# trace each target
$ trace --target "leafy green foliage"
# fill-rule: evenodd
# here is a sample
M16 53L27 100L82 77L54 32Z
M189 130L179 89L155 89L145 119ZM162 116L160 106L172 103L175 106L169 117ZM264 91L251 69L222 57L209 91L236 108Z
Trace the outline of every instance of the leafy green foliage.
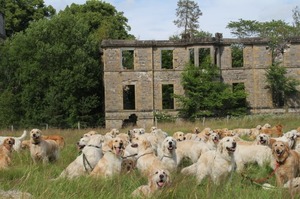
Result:
M266 70L266 79L268 86L272 93L272 97L273 103L275 107L281 107L285 105L286 105L286 100L290 97L294 95L298 92L296 88L300 83L300 82L292 78L289 78L285 76L287 73L286 69L284 66L280 66L278 62L275 64L271 65L269 69Z
M191 64L187 65L182 75L182 84L185 91L185 96L175 95L175 97L181 102L182 108L180 111L180 115L184 118L193 119L205 116L220 116L245 114L247 109L246 105L241 103L242 100L245 100L246 96L245 91L241 89L233 92L230 86L221 82L218 69L215 65L211 65L209 58L208 61L201 64L201 66L197 67Z
M231 46L232 56L232 67L243 67L243 45L239 44L235 44Z
M99 122L103 121L103 97L102 66L99 59L99 44L103 38L122 39L133 37L126 33L129 28L126 23L127 19L112 6L110 4L97 1L88 1L83 5L79 5L73 4L50 19L43 19L34 22L24 31L16 34L5 42L0 48L1 58L0 62L1 78L0 91L7 94L0 95L0 105L8 104L7 96L14 100L9 102L12 106L5 109L0 109L0 115L9 113L14 114L6 119L0 121L0 126L6 126L10 123L28 125L38 125L46 123L50 125L63 128L68 127L74 127L78 121L90 127L103 125ZM106 26L104 31L102 26Z
M9 37L16 33L24 30L28 27L31 22L37 21L44 18L48 18L52 17L55 13L55 9L51 6L47 6L45 5L43 0L0 0L0 10L5 16L5 28L7 36Z

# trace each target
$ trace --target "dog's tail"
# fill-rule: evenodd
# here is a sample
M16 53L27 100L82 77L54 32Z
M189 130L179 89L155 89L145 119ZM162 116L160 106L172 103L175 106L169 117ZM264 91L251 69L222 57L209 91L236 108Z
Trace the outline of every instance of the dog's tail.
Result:
M25 140L25 139L27 135L27 131L25 130L24 130L22 135L19 137L17 138L21 141Z

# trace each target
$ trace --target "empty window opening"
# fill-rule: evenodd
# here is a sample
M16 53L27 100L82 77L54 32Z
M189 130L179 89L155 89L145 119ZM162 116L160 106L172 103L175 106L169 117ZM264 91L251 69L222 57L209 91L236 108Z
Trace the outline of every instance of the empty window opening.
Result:
M195 61L194 48L190 48L189 51L189 63L193 65L195 65Z
M164 69L173 69L173 50L161 50L161 67Z
M162 109L174 109L174 100L173 96L174 92L174 88L173 84L164 84L166 85L162 85Z
M211 48L199 48L198 52L199 64L200 66L204 64L204 65L209 64L211 64L210 49Z
M135 86L133 85L126 85L125 87L124 85L123 92L123 106L124 110L134 110L135 108Z
M128 119L124 119L122 124L122 128L128 127L132 127L137 126L137 120L138 118L136 114L131 114Z
M134 69L134 50L122 50L122 65L123 69Z
M232 67L235 68L239 67L243 67L243 45L241 44L232 44L231 47L232 64Z

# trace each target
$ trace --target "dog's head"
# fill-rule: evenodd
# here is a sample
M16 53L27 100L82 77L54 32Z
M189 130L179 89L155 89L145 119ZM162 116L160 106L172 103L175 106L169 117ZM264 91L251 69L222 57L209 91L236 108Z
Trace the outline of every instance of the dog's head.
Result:
M98 132L91 130L93 131L90 131L84 134L83 137L89 137L93 135L98 134Z
M131 147L136 148L137 148L138 151L144 151L148 149L152 148L151 142L146 138L143 136L137 136L131 140Z
M212 131L209 136L209 140L213 142L214 144L218 144L219 143L220 135L216 132Z
M130 159L126 158L128 159L123 159L121 166L121 172L124 173L128 173L134 170L136 165L136 161L134 159Z
M155 190L160 189L169 185L170 183L170 176L169 171L161 169L153 169L153 170L149 176L148 178L149 184L151 190Z
M166 152L172 153L175 152L176 148L177 148L177 144L175 139L173 137L169 136L168 137L164 139L162 143L163 151Z
M264 133L259 134L256 138L257 144L260 145L268 145L270 140L270 136Z
M273 156L276 160L279 163L283 163L289 155L289 153L290 149L288 144L287 142L279 141L275 141L272 145L272 152Z
M76 144L76 145L78 149L78 150L82 150L87 144L91 138L93 136L83 136Z
M234 137L225 137L221 139L217 147L217 150L222 153L226 153L225 152L229 154L233 154L235 152L236 148L237 145Z
M3 144L7 150L8 149L10 151L11 151L13 146L15 143L15 139L10 137L9 137L5 139L3 143Z
M30 132L30 138L32 143L35 144L39 144L41 142L42 138L42 134L41 130L37 129L32 129Z
M123 156L124 151L125 147L125 145L123 139L120 138L120 137L116 137L112 139L108 142L107 146L108 144L108 146L112 151L114 153L118 156Z
M174 133L173 136L177 141L182 141L186 139L186 138L183 132L179 131L178 131Z

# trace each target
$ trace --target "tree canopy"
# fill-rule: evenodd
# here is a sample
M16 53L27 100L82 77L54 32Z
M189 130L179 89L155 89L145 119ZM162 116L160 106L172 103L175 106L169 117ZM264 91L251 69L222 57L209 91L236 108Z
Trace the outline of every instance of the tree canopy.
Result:
M52 17L55 13L55 9L51 6L47 6L45 5L43 0L0 0L0 10L5 16L5 25L6 35L9 37L16 33L24 30L28 27L30 23L37 21L46 17L48 18Z
M189 0L179 0L177 3L177 7L176 12L177 20L174 20L174 24L177 25L178 28L184 28L183 34L185 35L189 35L189 37L193 37L194 36L194 32L199 28L199 23L198 21L200 16L202 16L202 13L197 3L193 1Z
M182 108L179 114L181 117L193 120L193 119L202 117L206 116L211 117L219 117L229 115L241 115L246 114L247 109L246 100L246 94L243 87L239 86L234 89L230 86L221 82L220 77L219 69L214 65L210 64L209 58L208 60L199 66L195 66L192 64L188 64L182 74L182 83L185 93L183 96L179 95L174 95L181 102Z
M15 34L4 42L0 49L1 58L0 63L0 70L2 71L0 77L0 127L6 127L11 124L28 126L47 124L58 127L65 128L73 127L77 122L81 122L82 126L86 125L90 127L103 125L103 86L99 47L101 40L105 38L118 39L134 38L126 32L131 28L127 24L127 19L110 4L99 1L91 0L82 5L73 4L50 19L43 19L32 22L26 30Z

